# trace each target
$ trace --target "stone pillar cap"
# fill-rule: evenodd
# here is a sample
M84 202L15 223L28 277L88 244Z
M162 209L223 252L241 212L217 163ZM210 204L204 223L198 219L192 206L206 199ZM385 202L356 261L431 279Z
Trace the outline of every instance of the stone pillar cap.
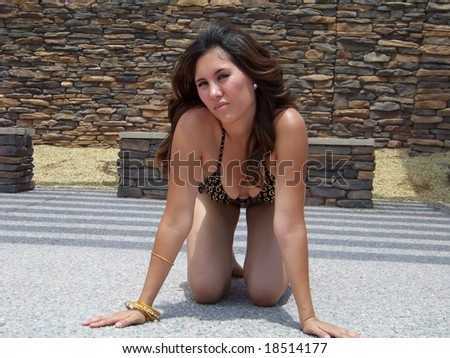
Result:
M0 135L4 134L17 135L34 135L35 133L35 129L33 128L27 128L7 127L0 127Z
M361 139L355 138L347 138L325 137L314 137L308 139L309 145L317 145L340 146L374 146L376 141L372 138Z
M148 132L129 131L125 132L120 132L119 134L119 138L122 139L164 139L168 134L169 133L155 132Z

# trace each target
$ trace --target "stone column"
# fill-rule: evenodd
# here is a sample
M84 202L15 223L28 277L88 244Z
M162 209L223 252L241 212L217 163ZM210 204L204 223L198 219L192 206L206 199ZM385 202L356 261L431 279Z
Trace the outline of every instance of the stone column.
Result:
M448 15L450 9L450 5L444 1L431 1L427 2L427 16L426 21L423 25L423 36L421 48L420 69L417 73L417 90L414 99L414 110L412 118L413 128L410 138L408 139L409 151L411 155L450 151L450 29L450 19Z
M372 196L374 172L375 168L374 139L366 139L320 138L310 138L309 143L309 153L306 201L306 205L327 205L354 208L373 208Z
M133 197L137 198L146 197L158 199L165 199L167 194L167 179L162 177L156 165L155 158L157 150L162 140L167 134L152 132L120 132L120 147L118 165L118 173L120 180L117 195L120 197Z
M5 193L13 193L30 190L34 189L35 184L32 180L33 176L33 146L31 137L34 133L34 129L16 128L11 128L0 128L0 192Z

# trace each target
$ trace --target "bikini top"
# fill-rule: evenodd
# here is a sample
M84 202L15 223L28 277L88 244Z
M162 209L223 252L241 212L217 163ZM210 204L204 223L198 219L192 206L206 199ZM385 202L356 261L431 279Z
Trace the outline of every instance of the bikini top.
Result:
M225 138L225 131L222 127L222 135L219 154L219 157L216 171L212 174L204 179L204 181L199 185L198 190L201 193L205 192L210 198L220 204L231 204L243 208L247 208L255 205L274 202L275 192L274 188L275 186L275 177L270 172L264 164L265 179L264 180L264 185L260 192L254 197L249 196L248 198L243 199L239 198L233 199L228 196L223 187L221 176L222 161Z

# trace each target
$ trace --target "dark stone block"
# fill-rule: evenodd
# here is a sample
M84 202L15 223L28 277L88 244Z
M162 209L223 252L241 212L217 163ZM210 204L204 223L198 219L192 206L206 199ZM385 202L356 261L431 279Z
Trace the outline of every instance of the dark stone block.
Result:
M120 197L126 197L139 198L143 197L143 192L140 188L132 187L119 187L117 192L117 196Z
M1 185L0 183L0 193L15 193L19 192L32 190L36 187L34 181L30 181L26 183L25 183L9 185Z
M119 182L119 186L122 187L135 187L137 186L137 182L134 180L130 178L128 178L120 177Z
M353 161L353 166L352 166L354 170L373 171L375 168L375 163L373 162L367 162L355 161L354 163Z
M0 145L7 145L18 146L22 145L23 141L23 136L19 135L10 135L6 134L8 135L0 135Z
M119 158L128 159L145 159L151 157L155 157L156 153L156 148L155 150L143 151L128 150L120 151L119 154Z
M352 179L356 179L358 176L358 172L356 170L346 169L342 172L344 178Z
M33 169L33 165L31 164L27 164L23 163L19 164L4 164L0 162L0 172L3 171L19 172L22 171L28 171ZM1 173L0 176L1 178Z
M310 191L313 197L328 198L345 198L347 193L347 191L345 190L334 188L313 187L312 187L311 186Z
M15 165L21 164L25 162L32 162L32 157L31 159L27 157L12 157L0 156L0 163L3 164L17 164Z
M373 189L373 185L372 180L347 179L340 179L333 183L333 187L341 189L352 190L369 190Z
M167 190L168 185L168 181L163 179L140 178L139 178L137 181L137 187L138 187L145 190L146 189L152 189Z
M121 151L134 151L145 152L149 152L150 148L150 141L146 139L121 139L120 142L120 147Z
M145 168L144 159L136 159L130 158L132 159L118 159L117 162L118 171L119 171L126 168Z
M319 205L323 205L325 202L326 201L322 198L314 197L307 196L305 199L305 205L315 206Z
M26 148L14 145L4 145L0 146L0 156L23 156L23 154L26 150Z
M30 175L29 175L21 177L0 177L0 185L9 185L24 184L30 182L33 176L32 174Z
M350 191L347 196L347 199L358 200L371 200L372 198L372 192L369 190L356 190L354 191Z
M124 178L141 179L154 179L159 180L161 177L159 170L155 168L151 168L145 167L143 168L119 168L118 170L118 174L119 176Z
M144 197L148 198L157 199L166 199L167 197L167 191L165 190L160 190L154 189L156 190L150 190L144 189L143 192Z
M344 199L340 200L336 200L336 206L340 207L353 208L373 208L373 204L372 200L355 200Z

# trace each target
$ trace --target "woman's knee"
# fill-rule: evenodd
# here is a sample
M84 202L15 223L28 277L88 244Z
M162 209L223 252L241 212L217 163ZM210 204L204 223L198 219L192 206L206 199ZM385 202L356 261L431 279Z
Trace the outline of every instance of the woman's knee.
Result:
M198 278L196 279L190 279L189 283L192 295L194 299L197 303L204 304L213 304L218 302L225 296L228 291L230 287L230 280L220 280L204 279Z
M268 285L258 284L260 285L252 284L248 286L248 292L251 299L254 305L264 307L269 307L274 306L278 304L284 292L285 291L278 288L270 287Z

